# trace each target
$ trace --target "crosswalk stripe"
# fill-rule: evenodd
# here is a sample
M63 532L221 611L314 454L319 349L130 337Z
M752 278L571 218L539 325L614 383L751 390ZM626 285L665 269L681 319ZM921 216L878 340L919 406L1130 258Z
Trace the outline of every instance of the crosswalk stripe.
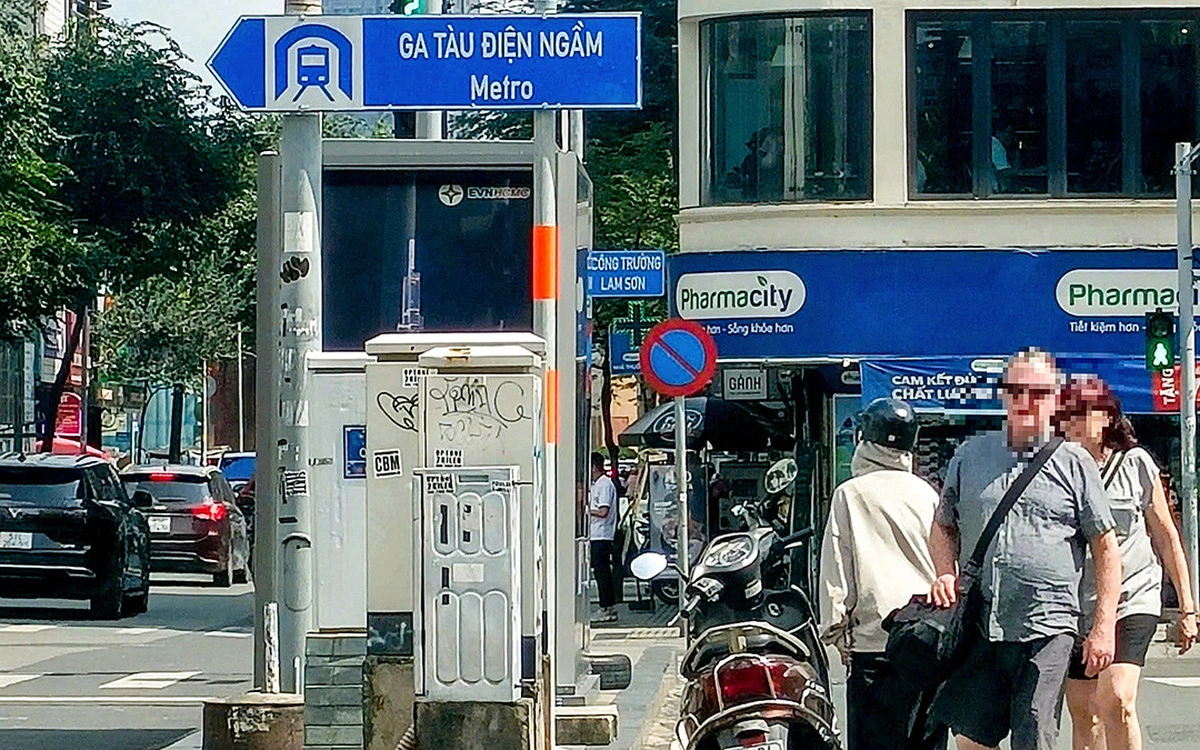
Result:
M252 633L229 631L212 631L204 633L204 635L214 637L237 638L241 639L254 637Z
M134 673L99 686L100 689L163 689L200 674L197 670L187 672L150 672Z
M0 675L0 688L4 688L24 682L36 679L43 675L37 674L16 674L6 673Z
M1173 687L1182 688L1195 688L1200 687L1200 677L1147 677L1146 681L1162 684Z
M152 633L159 632L162 628L148 627L131 627L129 628L120 628L116 629L116 632L127 635L135 636L151 634Z
M35 633L53 629L57 626L51 625L27 624L11 624L0 627L0 633Z
M147 706L166 705L200 705L217 699L213 697L203 696L160 696L156 695L126 696L109 695L111 696L0 696L0 705L49 705L72 704L113 705L143 705Z

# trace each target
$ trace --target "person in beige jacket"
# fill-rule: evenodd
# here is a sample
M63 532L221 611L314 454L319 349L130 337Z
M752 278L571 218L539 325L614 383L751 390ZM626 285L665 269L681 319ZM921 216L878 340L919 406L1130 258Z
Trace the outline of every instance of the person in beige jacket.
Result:
M860 438L851 463L852 477L835 489L823 540L819 592L822 639L837 649L849 671L847 686L847 750L944 750L949 735L945 727L930 725L926 720L933 695L923 693L891 669L884 655L887 639L881 622L918 592L928 591L937 576L927 542L939 498L934 488L912 473L917 421L911 406L897 399L877 399L860 416Z

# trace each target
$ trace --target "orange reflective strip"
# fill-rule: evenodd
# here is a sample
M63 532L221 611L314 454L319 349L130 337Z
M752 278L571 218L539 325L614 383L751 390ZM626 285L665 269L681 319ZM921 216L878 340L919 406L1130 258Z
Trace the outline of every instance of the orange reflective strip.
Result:
M533 229L533 257L532 262L533 300L557 300L559 295L559 255L558 232L556 225L535 225Z
M546 439L549 444L557 444L559 435L559 371L549 368L546 372L546 432Z

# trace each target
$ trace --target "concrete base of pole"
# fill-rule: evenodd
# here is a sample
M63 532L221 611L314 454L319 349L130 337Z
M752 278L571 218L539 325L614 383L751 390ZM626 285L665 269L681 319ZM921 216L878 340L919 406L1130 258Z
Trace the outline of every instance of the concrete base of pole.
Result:
M575 746L607 746L616 740L618 729L618 711L615 705L558 707L555 712L557 739L560 745Z
M539 724L538 707L532 699L523 699L514 704L494 703L437 703L418 701L415 708L417 747L422 748L452 748L456 750L538 750L536 739Z
M412 658L400 657L374 657L368 656L364 670L364 728L366 750L394 750L414 721L414 666Z
M244 695L205 702L203 710L203 750L304 750L304 698L297 694L273 694L252 692Z

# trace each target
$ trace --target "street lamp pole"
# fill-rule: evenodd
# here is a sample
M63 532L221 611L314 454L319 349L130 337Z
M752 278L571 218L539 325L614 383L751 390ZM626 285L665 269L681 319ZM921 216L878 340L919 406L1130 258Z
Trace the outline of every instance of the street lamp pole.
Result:
M1194 146L1190 143L1176 143L1176 177L1177 249L1180 353L1180 406L1181 462L1180 499L1182 508L1184 545L1188 562L1193 601L1200 600L1200 576L1198 572L1197 486L1196 467L1196 400L1197 394L1195 332L1192 197L1193 164L1200 155L1200 146Z

